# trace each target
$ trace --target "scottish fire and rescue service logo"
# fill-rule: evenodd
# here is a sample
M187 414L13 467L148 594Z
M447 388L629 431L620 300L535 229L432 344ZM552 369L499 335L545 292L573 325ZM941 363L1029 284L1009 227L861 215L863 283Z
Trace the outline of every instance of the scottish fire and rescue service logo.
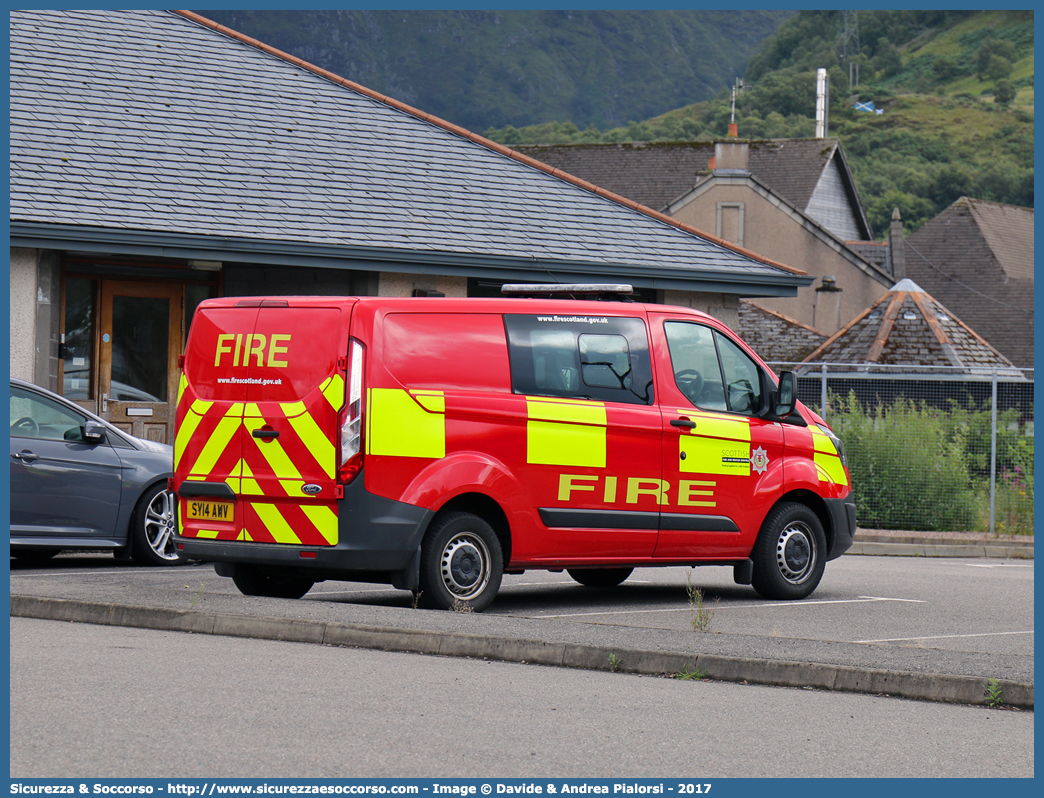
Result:
M762 447L758 447L751 455L750 460L753 470L762 475L766 471L769 461L767 453Z

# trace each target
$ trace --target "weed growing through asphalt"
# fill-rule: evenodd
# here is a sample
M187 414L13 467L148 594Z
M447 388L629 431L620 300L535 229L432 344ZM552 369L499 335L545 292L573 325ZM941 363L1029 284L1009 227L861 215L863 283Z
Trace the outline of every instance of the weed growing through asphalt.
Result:
M691 624L693 631L706 631L709 627L715 611L704 606L704 595L702 590L692 584L691 575L686 573L687 589L691 618Z
M205 585L204 583L201 583L199 588L192 599L190 605L190 609L194 609L195 605L201 598L204 591Z
M412 599L411 604L413 609L418 609L422 593L421 591L414 591L412 594Z
M1002 704L1002 690L996 678L991 678L988 683L985 692L985 702L987 706L994 708L999 708Z
M473 613L474 609L473 606L458 598L454 600L452 609L454 612L461 613Z
M621 666L622 662L621 658L614 653L610 653L609 658L609 667L612 672L617 672Z
M688 666L684 666L674 677L680 680L694 680L698 681L704 679L706 674L704 670L697 668L690 669Z

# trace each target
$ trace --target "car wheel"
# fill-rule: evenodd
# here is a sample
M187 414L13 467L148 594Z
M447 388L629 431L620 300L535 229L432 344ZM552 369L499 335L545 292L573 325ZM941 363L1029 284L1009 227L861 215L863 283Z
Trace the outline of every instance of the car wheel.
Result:
M598 569L566 569L569 576L581 585L597 588L608 588L617 586L626 580L633 573L633 568L602 568Z
M277 598L298 599L305 595L314 585L314 581L303 577L282 575L270 573L253 566L237 564L232 579L236 586L244 595Z
M752 585L759 594L768 599L794 600L805 598L815 590L821 579L825 568L826 546L825 535L819 517L806 505L795 503L785 503L777 506L768 514L756 541L752 555L753 564Z
M500 543L493 529L484 519L471 513L453 512L436 519L428 531L422 544L419 587L419 605L427 608L463 611L481 611L490 605L499 590L503 573L503 557Z
M29 564L41 564L55 557L61 551L60 549L38 548L20 548L11 550L11 555L20 561Z
M131 556L138 565L176 565L184 562L184 556L176 549L173 534L175 523L175 506L176 500L174 494L166 490L163 483L158 483L146 490L139 501L132 516L130 532Z

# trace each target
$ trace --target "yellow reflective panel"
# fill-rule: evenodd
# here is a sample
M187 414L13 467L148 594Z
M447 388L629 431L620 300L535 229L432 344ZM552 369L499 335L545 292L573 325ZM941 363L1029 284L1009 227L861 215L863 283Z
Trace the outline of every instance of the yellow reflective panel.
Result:
M528 418L532 420L538 420L593 424L606 426L607 422L606 410L604 403L585 400L574 400L561 398L527 397Z
M841 485L848 485L848 482L844 468L839 457L835 455L831 455L819 452L815 452L814 461L820 476L820 481L826 481Z
M679 435L679 471L685 473L696 473L743 476L749 476L751 468L750 459L751 454L749 442L716 438L708 438L697 435ZM681 453L685 453L685 460L680 457Z
M320 389L328 402L335 411L339 411L343 405L345 400L345 381L339 374L335 374L323 382Z
M606 428L602 426L594 426L529 420L527 424L527 462L531 464L564 465L604 468L606 464Z
M263 525L277 543L283 543L298 544L300 540L293 531L289 524L275 505L270 504L254 503L252 507Z
M217 538L219 532L215 530L205 530L201 529L196 532L196 537L199 538L211 538L209 539Z
M223 453L238 429L242 421L243 407L242 403L233 403L217 426L214 432L204 445L196 461L189 472L196 475L209 475L218 459Z
M324 539L330 545L336 545L338 541L338 525L336 512L329 505L302 505L302 509Z
M369 392L367 454L379 455L428 458L438 459L444 457L446 452L445 429L445 415L441 412L430 412L420 405L405 390L397 389L372 388Z
M320 428L311 415L303 411L300 415L289 418L289 422L303 443L321 467L328 478L334 478L336 451L333 444Z

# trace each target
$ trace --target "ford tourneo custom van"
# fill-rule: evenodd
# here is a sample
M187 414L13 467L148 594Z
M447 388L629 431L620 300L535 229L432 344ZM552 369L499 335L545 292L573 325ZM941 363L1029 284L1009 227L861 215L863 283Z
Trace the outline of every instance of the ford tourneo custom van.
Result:
M178 397L173 486L178 496L178 548L186 557L211 562L246 595L298 598L322 580L384 582L415 593L422 607L485 609L497 594L503 574L535 569L564 570L580 584L609 588L626 580L635 567L731 565L736 581L771 599L801 599L815 591L827 561L842 555L853 543L855 508L842 445L820 417L796 400L794 375L785 371L779 378L728 328L705 313L673 306L535 297L564 291L619 299L630 287L505 286L526 296L491 298L269 297L210 299L198 306L188 339Z

